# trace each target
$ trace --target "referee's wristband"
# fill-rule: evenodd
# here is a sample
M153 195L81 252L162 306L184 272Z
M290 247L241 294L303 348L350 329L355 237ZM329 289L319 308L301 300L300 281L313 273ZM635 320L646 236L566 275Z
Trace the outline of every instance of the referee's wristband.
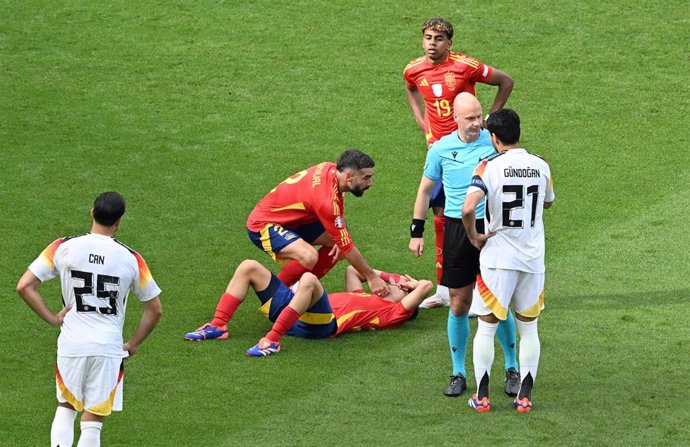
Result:
M422 238L423 236L424 230L425 220L421 219L413 219L411 224L410 227L410 237L413 238Z

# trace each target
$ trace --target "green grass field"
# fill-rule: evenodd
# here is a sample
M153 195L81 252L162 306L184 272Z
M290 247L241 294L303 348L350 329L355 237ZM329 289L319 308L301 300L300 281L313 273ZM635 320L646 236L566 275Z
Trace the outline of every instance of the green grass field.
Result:
M0 1L0 280L0 446L47 445L55 404L53 370L57 329L46 326L15 294L15 283L29 264L52 239L89 230L89 208L98 192L117 189L129 202L118 238L143 254L163 291L164 316L158 328L127 364L124 411L107 419L101 437L105 446L285 446L430 445L684 445L690 437L690 383L686 369L690 353L690 234L682 222L690 218L689 138L690 4L684 0L623 2L533 0L521 2L303 1L48 2ZM550 160L558 199L547 215L547 308L540 320L542 355L532 414L516 415L497 380L492 385L492 413L478 416L466 404L466 398L449 399L441 395L451 371L446 335L446 310L426 310L401 330L349 335L321 342L284 338L282 353L267 359L248 359L242 354L269 328L251 295L232 321L230 340L195 344L182 342L182 335L208 320L234 268L244 258L255 258L276 272L276 266L247 240L244 223L255 202L287 176L353 146L371 154L378 164L374 187L360 199L346 196L347 216L355 241L373 266L433 279L432 253L415 260L407 249L409 221L425 154L423 138L405 101L402 71L407 61L421 54L420 24L435 14L446 16L457 26L453 47L511 74L517 83L508 105L522 115L524 146ZM58 280L40 288L55 310L60 304ZM328 290L341 289L343 264L323 279ZM126 333L131 333L141 311L134 299L129 308ZM477 93L485 108L491 104L494 89L482 86ZM493 377L501 377L502 357L497 353ZM470 387L475 387L469 351Z

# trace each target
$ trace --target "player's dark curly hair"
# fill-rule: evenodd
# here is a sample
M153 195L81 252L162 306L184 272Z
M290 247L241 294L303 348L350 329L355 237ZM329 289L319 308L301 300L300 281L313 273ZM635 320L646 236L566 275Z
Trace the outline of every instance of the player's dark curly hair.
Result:
M511 109L501 109L501 110L491 113L486 122L488 131L493 134L505 145L511 145L519 142L520 136L520 119L517 113Z
M422 28L422 35L427 29L435 31L444 32L447 34L448 39L452 39L454 31L453 26L448 20L442 17L435 17L431 18L425 22Z
M93 207L93 216L95 221L100 224L106 226L113 226L117 220L120 219L125 212L125 200L118 192L103 192L95 199Z
M375 164L374 160L368 155L359 150L354 148L350 148L341 153L337 161L337 170L341 172L348 168L357 171L367 168L373 168Z

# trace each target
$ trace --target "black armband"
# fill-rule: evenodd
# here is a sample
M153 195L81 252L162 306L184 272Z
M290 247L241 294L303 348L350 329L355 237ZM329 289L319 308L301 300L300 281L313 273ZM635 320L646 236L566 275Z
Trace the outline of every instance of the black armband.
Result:
M423 236L424 230L425 220L421 219L413 219L411 224L410 227L410 237L413 238L422 238Z

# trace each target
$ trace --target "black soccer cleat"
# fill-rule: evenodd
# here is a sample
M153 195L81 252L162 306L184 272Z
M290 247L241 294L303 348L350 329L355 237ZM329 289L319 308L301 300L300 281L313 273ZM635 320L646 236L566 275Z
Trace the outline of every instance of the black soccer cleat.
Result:
M448 397L457 397L461 395L465 391L467 387L466 383L466 379L461 373L456 375L450 375L450 382L448 386L444 391L444 395Z
M509 396L516 397L520 388L520 377L519 373L516 369L511 367L506 371L505 376L505 385L504 392Z

